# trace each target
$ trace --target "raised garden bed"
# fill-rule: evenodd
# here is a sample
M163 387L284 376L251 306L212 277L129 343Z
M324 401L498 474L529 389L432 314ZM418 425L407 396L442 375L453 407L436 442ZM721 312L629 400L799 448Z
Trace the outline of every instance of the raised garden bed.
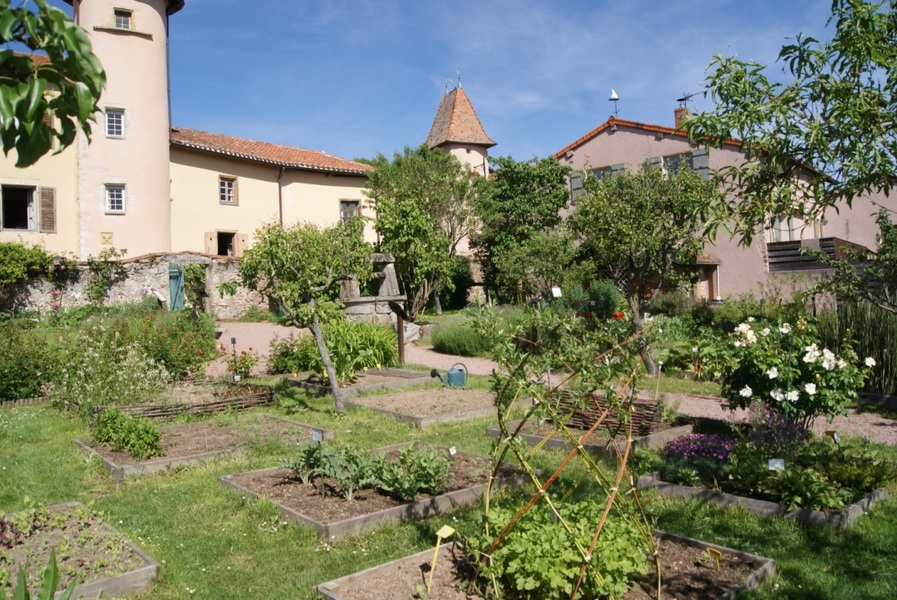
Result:
M439 423L456 422L495 415L494 393L483 390L468 390L456 388L437 387L386 395L360 396L345 404L351 407L366 408L411 424L422 429ZM519 401L521 407L526 405L526 401Z
M545 442L545 446L564 449L570 449L570 443L559 434L550 423L539 425L535 422L527 423L517 437L531 445L541 444L547 435L552 436ZM659 429L652 433L633 438L632 443L633 448L659 448L674 439L692 433L692 425L679 425L663 429ZM589 438L588 442L583 444L583 448L595 455L617 455L610 443L607 432L603 430L596 430ZM497 438L501 436L501 428L497 425L487 426L487 435ZM569 431L578 437L582 436L587 430L567 427ZM521 421L511 421L508 429L513 432L519 425ZM615 442L622 453L625 449L626 440Z
M94 445L89 441L74 440L75 444L100 459L105 467L111 471L117 480L132 476L146 474L175 467L196 464L227 454L238 452L254 439L261 442L276 439L286 444L302 440L333 439L333 432L281 418L264 415L254 415L231 424L218 424L211 422L201 422L161 427L163 456L137 462L129 453L115 451L108 447Z
M371 489L359 490L352 501L345 500L341 495L327 494L313 484L303 484L289 468L271 468L220 477L221 484L235 489L245 495L267 499L276 504L285 519L312 526L322 536L330 540L337 540L347 535L364 533L385 524L420 518L428 518L476 501L483 495L490 468L488 458L459 451L452 456L452 483L443 494L435 496L424 495L418 501L403 503ZM509 470L497 481L497 485L520 483L523 477ZM394 452L410 444L406 443L377 449L373 452Z
M770 559L655 530L662 568L663 593L665 598L675 598L679 600L722 598L734 598L739 589L752 589L775 574L775 562ZM329 600L404 600L415 596L419 586L426 587L433 550L428 550L319 585L315 588L320 596ZM442 600L467 600L478 597L465 591L462 585L470 575L460 551L452 544L440 550L430 593L424 597ZM656 597L656 571L640 578L625 596L625 600L640 600ZM706 551L711 548L722 552L719 573Z
M164 403L128 405L115 407L123 412L138 417L154 418L160 420L172 420L182 415L207 415L225 412L243 411L252 408L273 405L275 400L274 388L260 386L234 385L226 386L182 386L172 391L173 401Z
M748 511L763 516L781 515L807 525L826 525L842 529L847 527L854 521L873 507L875 503L887 497L890 493L887 488L876 489L843 510L822 511L807 509L790 509L777 503L703 489L689 487L662 481L658 472L640 476L637 485L638 490L654 490L661 496L684 498L697 498L723 506L741 506Z
M125 537L78 503L65 503L41 509L35 509L3 515L4 529L27 518L32 529L29 535L8 534L0 548L0 571L7 570L10 576L9 587L0 586L0 595L10 598L19 567L27 562L29 587L34 592L41 578L43 570L49 559L51 548L56 548L56 558L60 575L59 590L67 587L77 574L81 574L81 584L75 588L74 598L106 598L119 596L146 588L159 573L160 565Z
M391 368L385 368L377 370L370 370L356 374L356 380L342 387L345 397L352 397L361 394L384 389L399 389L413 385L424 383L430 379L429 374L422 372ZM330 394L330 387L319 380L305 380L297 378L287 378L286 380L311 392L322 396Z

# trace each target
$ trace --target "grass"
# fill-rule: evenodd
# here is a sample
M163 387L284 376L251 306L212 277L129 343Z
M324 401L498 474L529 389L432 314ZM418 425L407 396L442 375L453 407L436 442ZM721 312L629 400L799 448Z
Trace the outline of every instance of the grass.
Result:
M426 521L387 526L369 534L330 544L317 538L309 527L285 525L270 502L251 500L218 485L218 476L275 465L284 457L271 445L254 446L244 455L216 460L199 466L128 479L118 484L95 462L88 461L71 441L88 433L79 421L49 408L40 406L0 410L0 453L4 458L0 479L0 514L24 507L26 494L33 501L49 504L76 499L103 512L105 519L162 563L162 577L138 599L212 598L313 598L313 585L431 547L436 529L448 522L462 534L476 531L477 509L469 509ZM748 598L891 598L897 591L897 497L885 501L846 532L804 528L783 519L762 519L742 511L648 496L645 500L651 520L664 529L777 559L780 573L773 586L742 596ZM494 418L439 425L422 431L368 410L351 410L345 415L333 414L331 398L310 395L298 388L281 388L277 393L281 405L262 411L335 431L339 442L349 441L370 448L417 439L488 455L491 444L483 430ZM560 460L561 452L545 452L536 460L548 470Z

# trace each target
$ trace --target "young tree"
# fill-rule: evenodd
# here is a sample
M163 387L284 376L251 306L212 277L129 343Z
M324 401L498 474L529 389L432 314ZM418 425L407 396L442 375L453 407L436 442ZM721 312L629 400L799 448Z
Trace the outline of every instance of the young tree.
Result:
M472 218L469 203L474 194L474 183L469 172L455 157L423 145L416 148L406 147L403 154L395 154L391 161L381 154L371 162L376 168L364 186L377 215L374 227L380 237L379 251L394 255L396 272L409 298L408 315L413 320L424 310L431 297L452 284L451 278L459 243L470 233Z
M849 205L856 196L871 192L889 192L897 177L897 100L894 93L897 88L897 1L833 0L830 24L834 25L833 37L826 43L798 34L792 42L783 46L779 56L787 82L770 81L763 65L722 56L714 58L705 87L717 106L688 120L685 126L691 138L717 146L732 138L740 139L747 161L725 169L719 174L737 199L733 204L736 229L749 244L753 230L771 215L801 213L810 217L820 216L824 209L843 203Z
M301 223L286 227L277 223L270 223L256 230L256 243L244 253L240 263L238 281L227 282L222 288L224 293L235 293L237 284L258 292L278 305L293 325L301 328L308 327L311 331L328 377L334 399L334 411L344 413L343 396L331 358L324 340L323 328L331 319L344 318L338 298L340 283L354 277L362 280L371 272L370 246L363 238L363 225L360 219L352 219L329 228L322 228L310 223Z
M33 0L37 11L32 11L24 2L12 7L11 0L0 0L0 47L0 75L0 138L5 156L14 148L17 155L17 167L29 166L53 149L53 143L56 139L59 152L74 142L79 129L90 138L90 123L98 109L97 103L105 84L105 73L98 59L93 53L88 34L70 20L64 12L42 0ZM14 52L17 45L42 54L38 56Z
M682 274L675 267L693 265L706 240L705 224L711 221L719 204L716 185L686 167L670 173L645 164L640 170L602 178L585 177L584 191L568 221L580 244L580 259L596 279L612 279L626 297L630 311L632 332L640 338L644 328L643 312L665 285L676 282ZM655 365L645 342L641 341L641 351L649 373L655 374Z
M494 177L475 201L475 212L480 222L479 230L472 236L472 244L483 272L484 282L489 293L499 301L520 301L536 292L545 290L537 288L538 280L531 278L534 261L555 266L548 271L559 275L564 269L563 258L569 256L569 238L563 230L561 211L569 204L569 192L566 179L569 169L553 158L518 162L509 156L491 159L495 169Z

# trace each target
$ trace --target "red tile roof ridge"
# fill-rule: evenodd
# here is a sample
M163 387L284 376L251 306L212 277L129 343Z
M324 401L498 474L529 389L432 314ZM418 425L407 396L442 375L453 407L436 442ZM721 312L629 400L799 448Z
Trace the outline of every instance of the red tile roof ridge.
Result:
M363 175L374 170L370 165L339 157L320 151L254 140L221 134L196 130L183 127L172 127L170 131L170 143L176 146L286 167L316 171Z
M614 127L622 127L687 138L687 133L682 129L622 119L621 120L612 114L607 121L557 152L553 156L558 159L562 158L568 151L573 150L601 134L601 133ZM742 146L740 140L731 139L725 142L726 145Z

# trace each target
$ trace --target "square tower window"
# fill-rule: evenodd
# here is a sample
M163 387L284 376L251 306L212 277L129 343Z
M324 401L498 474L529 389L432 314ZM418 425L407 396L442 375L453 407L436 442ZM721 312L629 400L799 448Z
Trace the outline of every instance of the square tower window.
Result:
M116 185L108 184L105 186L106 190L106 212L114 214L124 214L125 210L125 185Z
M221 204L230 205L238 205L237 188L237 180L233 177L219 176L219 200Z
M106 137L119 138L124 138L124 110L115 108L105 108L105 131Z
M132 11L121 9L114 9L114 24L115 28L119 29L132 30Z

